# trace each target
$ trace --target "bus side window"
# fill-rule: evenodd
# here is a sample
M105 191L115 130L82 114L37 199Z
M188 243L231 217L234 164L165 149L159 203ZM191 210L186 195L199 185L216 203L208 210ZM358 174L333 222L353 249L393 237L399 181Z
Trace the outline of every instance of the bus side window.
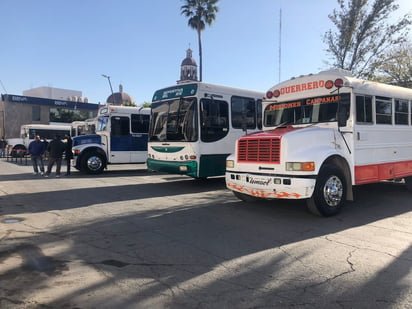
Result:
M232 127L238 129L256 129L256 103L254 99L235 96L231 97L231 109L232 123Z
M130 134L130 128L129 119L130 118L126 117L115 116L111 118L111 135L114 136L125 136Z
M149 129L149 121L150 117L149 115L133 114L131 116L131 125L132 133L148 133Z
M407 100L397 100L399 99L395 100L395 124L400 125L408 125L408 105L409 105Z
M392 124L392 101L390 98L382 97L378 97L378 95L375 99L376 109L376 123L379 124Z
M201 139L204 142L213 142L221 139L227 135L229 130L228 111L228 102L212 99L214 100L206 99L201 99Z
M369 96L357 95L356 98L356 122L359 123L367 123L372 124L372 98Z

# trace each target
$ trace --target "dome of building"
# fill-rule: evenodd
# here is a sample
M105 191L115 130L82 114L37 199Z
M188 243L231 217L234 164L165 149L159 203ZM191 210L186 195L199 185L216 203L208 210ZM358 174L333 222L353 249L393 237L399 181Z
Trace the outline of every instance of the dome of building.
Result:
M190 56L191 57L187 57L182 61L181 66L187 66L185 65L193 66L197 66L195 59Z
M119 92L116 92L112 94L107 98L106 102L110 104L117 105L129 105L130 103L134 103L134 99L128 94L125 92L123 92L123 86L121 85L119 85Z
M192 56L192 50L189 48L186 52L186 58L182 61L181 65L181 69L180 80L176 83L181 83L193 81L197 81L197 66L196 62Z

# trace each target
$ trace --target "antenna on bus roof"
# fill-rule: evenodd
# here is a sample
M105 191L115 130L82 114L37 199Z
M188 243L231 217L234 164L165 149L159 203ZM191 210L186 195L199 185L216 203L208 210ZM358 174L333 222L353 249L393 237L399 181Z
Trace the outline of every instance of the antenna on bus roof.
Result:
M278 55L279 53L278 66L279 71L278 74L278 82L282 81L281 80L281 62L282 40L282 36L281 38L282 32L282 10L280 7L279 16L279 50Z

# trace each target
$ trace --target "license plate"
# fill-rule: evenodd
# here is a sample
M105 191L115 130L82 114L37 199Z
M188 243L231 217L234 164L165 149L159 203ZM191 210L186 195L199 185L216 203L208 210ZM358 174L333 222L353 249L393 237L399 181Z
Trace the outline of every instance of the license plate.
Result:
M246 182L247 182L254 185L264 186L268 186L273 183L272 178L266 177L250 176L246 176Z

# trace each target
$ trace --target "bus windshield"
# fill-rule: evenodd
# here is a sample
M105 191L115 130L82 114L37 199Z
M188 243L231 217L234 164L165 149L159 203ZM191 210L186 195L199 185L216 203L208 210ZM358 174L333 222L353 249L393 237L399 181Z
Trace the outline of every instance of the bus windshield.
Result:
M198 128L197 124L198 122L196 104L196 98L181 98L152 104L152 117L151 126L149 134L149 141L181 141L192 142L198 140Z
M106 131L107 125L109 120L109 116L102 116L97 118L97 125L96 132Z
M349 102L350 95L346 93L347 94L335 95L331 95L318 97L308 98L285 102L278 102L267 105L264 111L264 123L266 127L285 125L307 124L327 122L332 122L337 120L338 103L347 105Z

